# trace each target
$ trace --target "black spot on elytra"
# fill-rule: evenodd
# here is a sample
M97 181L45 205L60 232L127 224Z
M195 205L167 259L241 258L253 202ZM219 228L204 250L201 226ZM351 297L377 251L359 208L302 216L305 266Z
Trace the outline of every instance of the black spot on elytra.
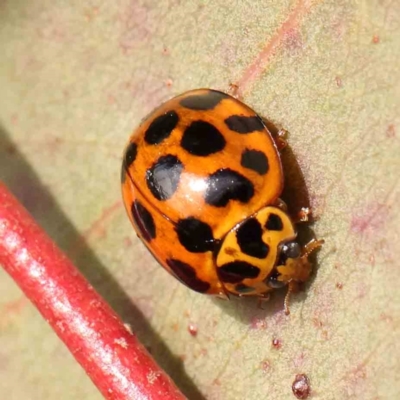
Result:
M255 131L262 131L266 129L261 119L257 116L249 116L233 115L224 120L229 129L235 132L242 134L246 134L251 133Z
M133 142L130 142L126 148L125 151L123 159L123 167L126 169L128 169L132 164L135 160L137 155L137 144Z
M186 263L176 259L167 259L166 262L178 280L179 280L184 284L193 290L203 293L207 291L210 287L210 284L201 280L197 278L195 269L193 267Z
M121 183L125 183L128 168L132 165L136 158L137 154L137 144L133 142L130 142L126 148L123 156L123 160L121 170Z
M137 227L143 239L149 242L156 237L156 229L154 221L152 216L150 212L137 200L132 203L131 210L132 216Z
M217 271L220 278L223 282L230 283L238 283L247 278L253 278L251 279L257 278L260 272L260 269L244 261L235 261L223 265L223 266L219 267Z
M237 172L230 169L221 169L218 170L207 178L207 188L205 194L205 199L206 203L217 207L225 207L230 200L237 200L243 203L247 202L254 196L254 186L247 178Z
M178 186L183 166L179 159L173 155L167 155L159 158L155 164L151 168L146 171L146 182L148 187L155 198L162 201L170 198L175 192Z
M255 257L261 259L265 258L268 254L269 250L269 246L262 241L262 234L263 232L262 227L258 220L254 218L249 218L239 227L236 233L237 242L242 252L250 256Z
M225 146L226 142L223 136L215 126L207 122L200 120L192 122L190 126L187 127L183 134L181 141L181 145L188 153L198 156L206 156L221 151Z
M286 283L282 281L278 280L279 275L280 275L278 271L276 270L274 270L271 274L265 281L266 284L270 287L274 289L279 289L287 285L286 284Z
M228 97L226 94L216 91L208 91L203 94L189 95L183 98L180 103L183 107L194 110L209 110L215 108L218 103L222 100Z
M190 252L196 253L200 253L208 251L212 251L214 248L214 240L211 227L207 224L193 217L188 218L179 220L175 228L179 240L183 247Z
M248 286L241 283L240 283L235 286L235 290L240 293L244 293L242 294L254 292L254 288Z
M267 223L266 221L265 227L267 230L280 231L283 229L283 224L281 219L278 215L271 213L268 218Z
M169 111L162 115L161 115L154 119L146 131L144 137L146 143L153 145L161 143L165 139L169 137L171 133L175 128L178 123L179 119L178 114L174 111Z
M261 175L265 175L268 171L269 165L268 159L264 152L256 150L247 149L243 151L241 158L241 165L246 168L250 169L256 172Z

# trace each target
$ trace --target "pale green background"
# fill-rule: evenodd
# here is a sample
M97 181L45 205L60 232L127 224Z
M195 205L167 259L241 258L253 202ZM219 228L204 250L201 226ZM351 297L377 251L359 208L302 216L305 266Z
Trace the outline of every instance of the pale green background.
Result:
M399 289L400 163L400 4L397 0L221 1L138 0L98 1L0 0L0 176L127 323L131 324L142 340L190 399L292 399L291 384L297 372L309 375L315 399L395 400L400 398L400 293ZM290 131L289 142L303 171L317 220L312 229L327 242L318 256L318 268L306 291L293 299L290 318L282 314L282 296L278 295L261 311L254 302L222 303L189 291L160 269L138 241L126 217L120 199L119 175L121 154L127 138L140 119L163 100L190 88L209 87L226 90L231 82L240 82L244 100L261 114ZM12 400L31 399L97 399L101 397L83 371L10 279L2 271L0 277L0 398ZM191 322L198 325L198 337L192 337L186 329ZM275 336L283 342L280 350L270 347ZM255 75L253 81L248 81L250 65Z

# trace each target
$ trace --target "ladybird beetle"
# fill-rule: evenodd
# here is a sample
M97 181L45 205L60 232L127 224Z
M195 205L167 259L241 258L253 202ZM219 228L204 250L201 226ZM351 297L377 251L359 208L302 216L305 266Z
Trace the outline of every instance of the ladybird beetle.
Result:
M164 103L147 116L130 138L124 152L121 177L123 200L128 215L138 235L155 258L166 270L184 284L195 291L229 298L230 295L268 297L270 291L285 286L289 287L288 294L309 278L311 266L307 256L324 242L313 240L302 248L296 241L295 223L288 215L285 204L279 198L283 188L283 174L279 151L284 140L272 136L261 117L239 100L223 92L207 89L198 89L187 92ZM287 300L284 307L288 313ZM308 220L305 212L303 219Z

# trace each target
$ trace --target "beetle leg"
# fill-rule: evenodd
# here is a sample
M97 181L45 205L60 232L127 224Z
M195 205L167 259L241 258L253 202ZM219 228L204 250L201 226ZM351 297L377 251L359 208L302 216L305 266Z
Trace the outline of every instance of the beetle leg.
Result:
M243 99L242 95L239 92L239 85L234 83L229 83L228 94L235 98L236 99L240 101L244 100Z
M312 212L310 207L302 207L295 217L293 221L295 224L304 222L308 222L310 220Z
M280 128L276 134L277 135L273 135L273 138L277 147L279 152L281 152L286 146L287 148L287 139L286 141L287 134L288 132L284 129Z
M279 152L281 152L286 146L287 148L287 140L286 140L288 133L288 131L282 128L279 128L265 118L262 118L263 121L265 125L271 134L272 137Z
M258 308L264 310L263 306L261 305L270 300L271 296L269 292L266 293L265 292L262 296L258 297L257 309Z

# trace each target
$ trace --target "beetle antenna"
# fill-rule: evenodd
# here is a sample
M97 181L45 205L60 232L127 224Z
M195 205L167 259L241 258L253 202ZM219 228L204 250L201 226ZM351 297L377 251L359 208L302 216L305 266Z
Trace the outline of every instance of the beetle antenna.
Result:
M303 256L304 257L308 258L309 255L324 244L325 241L322 239L318 240L314 239L305 245Z
M295 283L294 281L290 281L288 285L288 289L284 300L284 306L285 314L288 315L290 314L289 304L290 296L294 289Z

